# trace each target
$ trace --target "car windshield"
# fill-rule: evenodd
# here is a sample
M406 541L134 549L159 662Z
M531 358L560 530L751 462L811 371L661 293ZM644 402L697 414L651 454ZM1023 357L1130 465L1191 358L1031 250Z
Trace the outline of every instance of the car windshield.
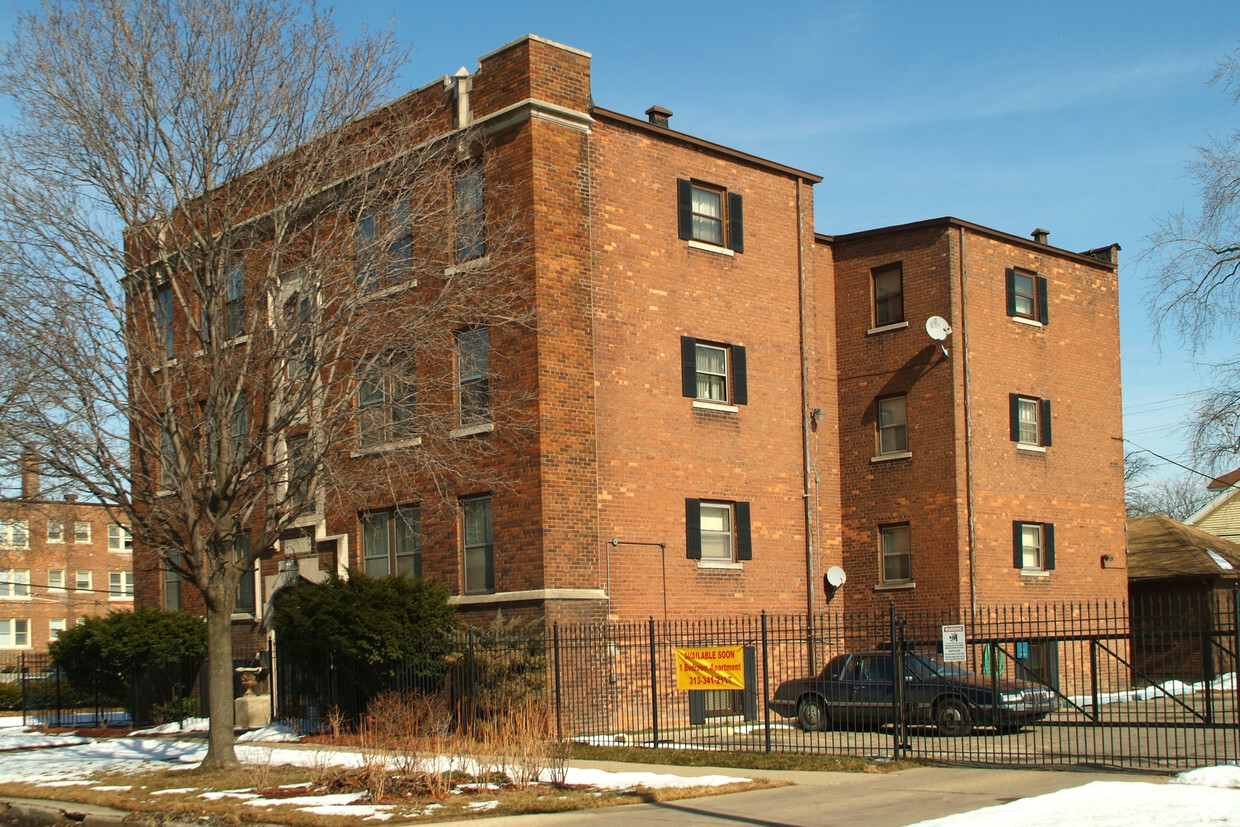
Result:
M925 656L913 654L906 654L904 659L906 668L916 677L923 680L934 678L948 678L971 677L973 673L965 668L951 664L947 664Z

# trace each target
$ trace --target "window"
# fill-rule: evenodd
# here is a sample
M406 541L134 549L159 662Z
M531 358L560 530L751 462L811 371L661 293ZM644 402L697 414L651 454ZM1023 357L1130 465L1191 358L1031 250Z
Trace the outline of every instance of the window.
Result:
M132 572L124 571L122 572L109 572L109 595L110 599L133 599L134 594L133 589L133 577Z
M420 510L419 506L406 506L389 510L365 513L361 518L362 530L363 565L365 574L376 577L395 573L421 576L421 543Z
M19 548L29 548L28 522L24 520L0 520L0 546Z
M302 514L312 514L316 512L316 503L312 490L316 459L312 452L312 445L308 435L287 438L286 445L288 456L288 495L289 507L295 518Z
M907 404L905 396L894 396L878 400L877 422L878 432L879 454L883 455L908 452L907 433Z
M78 570L75 574L75 590L80 591L92 591L92 572L88 570Z
M873 288L874 316L873 322L875 327L881 327L905 321L902 282L902 264L895 264L872 270Z
M483 593L494 591L494 547L491 496L462 500L463 545L464 561L464 589L466 594Z
M363 372L358 382L359 444L363 449L415 437L414 418L416 407L416 392L413 377L412 363L408 360L378 357Z
M227 266L224 273L225 283L225 315L224 334L226 339L232 339L244 335L245 329L244 266L238 262Z
M182 609L181 590L181 574L175 570L169 562L165 561L163 576L163 609L170 611L176 611Z
M6 569L8 570L0 570L0 598L16 598L21 599L30 597L30 570Z
M162 342L165 359L172 359L174 355L173 297L173 292L171 284L166 282L156 288L156 325L159 337Z
M904 583L912 581L911 568L911 553L910 526L906 524L879 527L879 532L882 563L882 580L883 584L894 583Z
M64 523L59 521L48 521L47 543L63 544L65 542L64 535Z
M488 423L490 419L489 357L489 331L485 326L456 333L458 374L459 380L459 406L461 427Z
M695 499L686 499L686 538L687 558L692 559L719 562L743 561L752 559L752 551L750 525L750 505L746 502L714 502Z
M1034 274L1008 268L1006 277L1007 315L1047 324L1049 320L1047 297L1047 280Z
M53 591L60 592L64 590L64 570L53 569L48 571L48 585L49 591Z
M312 371L314 355L313 323L317 301L303 270L297 270L280 274L280 289L283 299L281 321L284 327L281 340L286 350L285 372L288 378L294 381L306 379Z
M176 461L175 448L172 436L168 429L170 423L164 422L161 424L160 439L160 448L158 460L158 480L162 489L170 489L176 482Z
M365 212L357 221L354 237L358 284L365 292L396 285L409 278L412 272L412 231L408 204L403 201L383 210Z
M741 346L701 342L691 337L681 337L682 366L682 396L715 403L738 405L747 404L747 370L746 349Z
M108 550L118 552L131 552L133 547L133 542L131 533L126 527L118 524L110 524L108 527Z
M30 646L29 619L2 619L0 623L0 647L9 648L22 648Z
M255 579L257 571L257 558L241 573L236 590L234 608L234 613L254 615L256 611L256 586ZM249 535L242 533L235 536L234 541L234 561L239 563L243 558L249 554L251 549Z
M1013 532L1014 567L1023 570L1041 570L1048 571L1055 569L1054 544L1054 525L1049 523L1038 523L1013 521Z
M681 179L678 183L678 233L680 238L729 249L738 253L743 252L743 202L740 194L728 192L722 188Z
M454 199L456 219L455 238L455 252L457 261L462 262L478 258L485 254L485 233L484 184L483 168L480 162L475 161L468 164L461 169L454 183Z
M248 451L249 431L247 398L244 394L240 394L235 401L229 424L229 461L234 462L242 462Z
M49 619L49 640L55 640L59 638L61 632L63 632L66 628L66 620L62 618L57 619Z
M1051 420L1051 400L1009 394L1010 416L1010 440L1019 444L1027 446L1048 446L1052 445Z
M92 539L92 528L90 522L77 521L74 525L74 542L78 544L83 544L90 543Z

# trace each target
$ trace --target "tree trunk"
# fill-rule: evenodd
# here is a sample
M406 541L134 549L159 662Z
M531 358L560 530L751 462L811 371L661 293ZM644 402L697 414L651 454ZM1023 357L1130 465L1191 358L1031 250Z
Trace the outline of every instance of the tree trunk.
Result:
M207 628L207 675L209 702L208 713L209 717L208 750L200 767L231 767L240 765L235 753L232 645L231 601L226 595L208 595L206 614ZM210 591L216 591L220 586L213 584Z

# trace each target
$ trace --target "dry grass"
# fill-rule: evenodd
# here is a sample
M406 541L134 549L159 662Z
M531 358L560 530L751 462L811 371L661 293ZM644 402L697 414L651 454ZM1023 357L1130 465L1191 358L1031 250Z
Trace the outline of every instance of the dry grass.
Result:
M143 773L97 775L90 786L49 788L18 784L0 784L0 796L30 798L56 797L134 812L162 815L163 819L222 825L265 823L304 827L340 827L361 823L358 817L309 814L297 808L301 805L249 806L234 797L211 801L200 796L211 791L260 792L268 798L307 793L306 788L288 789L289 785L307 785L316 792L362 792L362 780L350 776L360 771L336 771L326 784L316 780L317 768L272 765L266 778L272 786L255 790L251 766L226 772L195 770L160 770ZM542 786L518 789L467 791L436 798L430 795L396 798L396 784L385 787L395 820L403 817L432 822L532 813L550 813L653 801L665 801L775 786L769 782L755 781L720 787L704 787L669 790L640 788L620 793ZM95 786L124 785L131 789L113 791L91 789ZM158 791L193 787L193 791L161 795ZM499 802L493 809L477 809L491 801Z

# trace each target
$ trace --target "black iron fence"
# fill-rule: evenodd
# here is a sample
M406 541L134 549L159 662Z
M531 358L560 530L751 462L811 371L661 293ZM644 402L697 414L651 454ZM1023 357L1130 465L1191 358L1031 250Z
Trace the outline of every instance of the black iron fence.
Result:
M305 730L360 719L368 699L390 687L440 694L458 726L522 696L537 694L553 709L561 736L603 743L718 750L822 753L1012 766L1095 765L1164 771L1240 759L1240 688L1236 680L1240 607L1235 590L1135 604L1105 603L989 610L972 615L930 611L746 617L728 620L629 623L551 628L543 638L514 640L464 631L454 642L448 664L406 663L385 670L337 660L310 671L294 663L277 664L276 713Z

